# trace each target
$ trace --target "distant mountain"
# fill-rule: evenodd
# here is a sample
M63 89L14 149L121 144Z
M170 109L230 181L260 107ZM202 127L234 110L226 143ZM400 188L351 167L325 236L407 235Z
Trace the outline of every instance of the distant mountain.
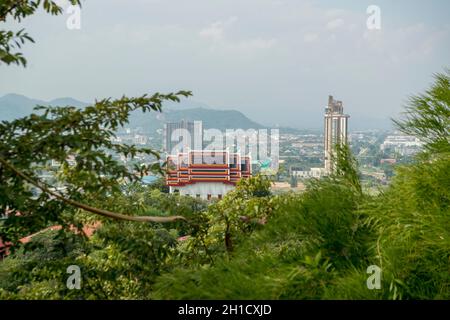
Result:
M269 125L264 126L250 119L242 113L236 110L222 110L214 109L203 103L193 101L189 99L183 98L180 103L170 102L164 104L163 113L151 112L143 113L139 111L133 112L130 117L130 126L135 127L142 127L147 133L153 133L157 130L163 128L164 122L177 122L183 119L188 120L202 120L204 128L216 128L221 130L230 129L247 129L252 128L256 129L273 127L279 129L280 133L303 134L322 132L323 128L311 129L303 129L299 128L271 126ZM33 109L36 105L67 106L84 107L89 104L69 97L55 99L50 101L46 101L29 98L25 96L16 94L8 94L0 98L0 121L4 120L8 121L28 115L34 112ZM350 130L378 129L392 129L392 122L388 119L380 119L357 114L353 114L349 121L349 126ZM314 115L314 120L309 121L312 123L321 123L321 115Z
M258 129L263 128L263 126L251 120L242 113L235 110L219 110L200 108L193 108L191 109L174 110L172 109L163 109L162 113L151 112L143 114L142 112L138 111L132 113L130 119L130 124L135 127L141 127L146 131L150 133L163 128L164 123L169 122L178 122L184 119L190 121L199 120L203 122L204 129L215 128L223 131L227 129Z
M301 129L297 128L287 127L281 126L283 127L276 126L275 129L279 129L279 132L282 134L289 134L300 135L319 134L319 135L323 133L323 129Z
M164 113L164 117L168 122L177 121L184 119L192 121L195 120L202 120L204 128L215 128L223 130L228 128L233 129L233 128L248 129L252 128L255 129L263 128L263 126L251 120L242 113L235 110L217 110L201 108L192 108L194 109L178 110L172 110Z
M177 110L190 109L195 108L212 109L211 107L204 103L193 100L190 98L182 98L181 97L180 102L177 102L169 101L165 103L165 107L166 109Z
M55 99L51 101L46 101L35 99L29 98L25 96L16 94L8 94L0 98L0 121L5 120L9 121L15 119L28 115L34 112L33 108L39 105L50 106L48 105L55 106L59 105L64 106L69 105L77 107L83 107L88 104L71 98L63 98Z
M50 101L49 104L53 106L67 106L84 107L90 104L83 102L82 102L72 98L68 97L65 98L58 98Z
M41 105L45 103L45 102L41 100L31 99L27 97L21 95L13 94L8 94L0 98L0 120L7 120L9 121L21 117L25 116L33 112L33 108L37 105Z
M202 120L204 128L216 128L221 130L230 129L247 129L252 128L257 129L265 127L251 120L242 113L235 110L218 110L209 108L206 104L192 102L188 102L189 100L183 99L180 104L172 103L165 105L162 113L154 112L143 113L140 111L133 112L130 117L130 126L135 127L141 127L146 131L150 133L162 128L165 122L177 122L183 119L192 121L195 120ZM38 100L15 94L8 94L0 98L0 120L11 120L25 116L33 112L33 108L37 105L66 106L84 107L89 104L69 97L65 98L60 98L49 101Z

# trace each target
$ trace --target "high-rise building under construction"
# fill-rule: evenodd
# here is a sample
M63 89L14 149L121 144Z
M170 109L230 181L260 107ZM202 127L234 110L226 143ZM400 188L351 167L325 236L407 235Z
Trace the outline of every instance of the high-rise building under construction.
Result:
M328 99L328 104L325 109L324 124L324 139L325 161L325 173L330 174L333 170L333 156L335 153L335 146L338 144L347 144L348 125L348 121L349 115L343 113L343 105L342 101L334 100L331 94Z

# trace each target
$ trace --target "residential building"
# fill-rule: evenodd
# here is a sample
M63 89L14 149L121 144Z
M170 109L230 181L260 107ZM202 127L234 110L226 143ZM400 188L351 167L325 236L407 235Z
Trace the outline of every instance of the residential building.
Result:
M291 175L298 178L308 179L309 178L319 178L323 176L325 174L324 169L325 168L311 168L310 170L304 171L293 170L291 171Z
M327 174L331 173L333 169L333 157L335 153L335 146L338 144L347 144L348 128L348 121L349 115L344 114L343 105L342 101L335 100L330 94L328 101L328 105L325 109L324 124L324 130L325 170Z
M163 136L163 143L164 151L168 154L175 154L179 152L187 152L188 149L193 150L201 150L203 147L203 128L202 121L190 121L182 120L179 122L172 122L164 124Z
M417 153L421 150L423 146L423 142L420 141L417 137L399 134L395 135L390 135L386 137L384 141L380 146L380 150L384 152L388 152L389 150L402 156L409 156L413 155Z

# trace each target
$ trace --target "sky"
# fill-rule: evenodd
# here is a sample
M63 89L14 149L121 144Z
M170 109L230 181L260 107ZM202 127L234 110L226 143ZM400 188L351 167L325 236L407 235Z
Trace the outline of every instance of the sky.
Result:
M253 120L264 124L288 126L300 128L317 128L322 126L323 110L330 94L344 103L345 112L351 114L350 127L357 128L375 126L382 121L399 115L409 95L424 91L430 84L433 73L443 71L445 67L450 67L450 1L442 0L417 1L405 0L388 1L384 0L326 1L271 0L85 0L81 12L81 29L69 30L66 24L71 15L51 16L41 12L25 19L20 25L8 21L0 27L16 29L25 27L37 43L25 45L23 52L28 60L27 68L0 65L0 94L16 93L39 99L49 100L59 97L72 97L90 103L96 98L140 95L146 93L192 90L194 95L192 99L218 109L235 109L241 111ZM380 29L368 29L367 22L373 14L366 11L371 4L380 8ZM58 1L65 6L64 0Z

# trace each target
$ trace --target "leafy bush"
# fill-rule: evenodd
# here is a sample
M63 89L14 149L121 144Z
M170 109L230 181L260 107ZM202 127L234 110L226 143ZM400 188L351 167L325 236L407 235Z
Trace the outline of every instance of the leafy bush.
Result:
M183 215L188 222L152 223L119 222L102 219L102 227L89 240L66 229L40 233L29 243L0 262L0 298L15 299L301 299L450 299L450 154L449 127L450 79L448 73L436 75L436 82L426 93L412 98L405 120L396 122L404 132L415 134L425 142L425 147L414 163L396 166L393 182L376 196L367 195L362 190L356 162L347 146L336 146L335 173L323 179L309 181L305 193L270 194L270 181L260 175L241 181L235 190L227 194L222 200L210 205L196 199L164 193L157 189L131 184L101 200L102 207L119 212L134 212L138 215ZM66 267L72 264L79 265L83 271L82 290L69 290L65 287ZM380 290L370 290L367 286L367 268L372 265L380 266L382 273ZM81 224L86 218L81 212L69 212L71 220Z

